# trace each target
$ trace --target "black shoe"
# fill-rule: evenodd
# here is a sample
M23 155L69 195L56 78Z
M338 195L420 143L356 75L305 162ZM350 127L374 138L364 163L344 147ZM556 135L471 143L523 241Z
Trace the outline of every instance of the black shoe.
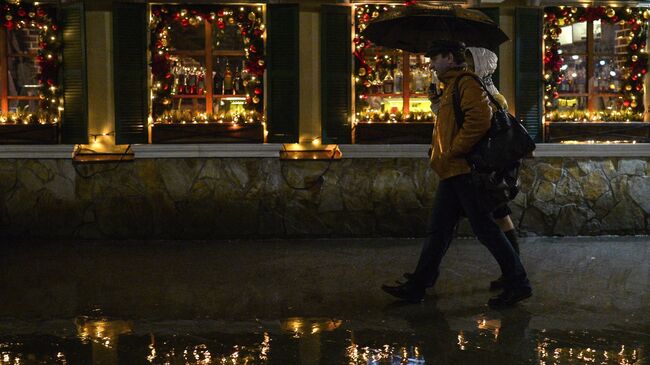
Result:
M414 275L413 273L405 273L403 274L404 278L405 278L410 281L413 279ZM425 288L430 288L434 286L434 282L432 280L425 285Z
M416 303L421 302L424 298L425 292L425 288L421 286L416 285L412 282L408 282L392 286L390 285L382 285L382 290L391 295L395 297L412 303Z
M490 286L489 290L492 291L494 291L501 290L505 288L505 280L503 276L500 276L499 278L495 280L490 282Z
M505 290L500 294L494 297L489 299L488 306L495 309L508 307L512 306L518 302L532 296L532 289L528 287L522 287L524 288L513 289L509 289Z

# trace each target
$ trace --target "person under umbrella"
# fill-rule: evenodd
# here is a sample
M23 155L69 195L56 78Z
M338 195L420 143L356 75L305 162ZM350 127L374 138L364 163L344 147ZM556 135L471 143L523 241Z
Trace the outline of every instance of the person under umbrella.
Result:
M406 282L395 285L383 285L382 289L392 296L412 302L418 302L424 299L426 287L438 279L440 264L453 238L453 232L463 211L467 217L474 232L480 242L486 246L499 265L504 278L504 291L488 301L488 305L497 308L510 306L532 295L532 291L525 269L509 241L493 220L491 212L483 209L479 199L477 188L470 174L471 168L464 157L489 129L491 124L492 110L486 93L478 82L471 77L463 77L458 84L461 97L460 104L465 116L462 129L457 127L452 99L454 91L452 87L445 88L440 98L440 108L434 130L430 164L440 179L435 195L426 238L415 270ZM426 56L430 58L430 66L445 85L454 85L456 78L467 73L465 59L465 45L460 41L438 40L431 43Z

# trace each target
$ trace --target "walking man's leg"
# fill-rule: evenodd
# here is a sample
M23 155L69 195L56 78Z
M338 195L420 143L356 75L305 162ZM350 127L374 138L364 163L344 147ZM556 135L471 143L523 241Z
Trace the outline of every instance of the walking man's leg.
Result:
M459 199L456 195L452 178L440 181L435 196L425 241L415 270L406 283L393 286L383 285L381 289L396 297L415 302L422 300L424 296L425 288L436 282L439 272L439 267L453 237L454 228L458 221L461 209Z
M467 216L474 232L480 242L487 247L498 263L505 279L504 293L490 300L489 304L496 307L511 305L530 296L532 293L526 272L517 254L504 234L491 217L491 212L487 211L480 205L478 193L473 184L470 174L457 176L454 186L456 193Z

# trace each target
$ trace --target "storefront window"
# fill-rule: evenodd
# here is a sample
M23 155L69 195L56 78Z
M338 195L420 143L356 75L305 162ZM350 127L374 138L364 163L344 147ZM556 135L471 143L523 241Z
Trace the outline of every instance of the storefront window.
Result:
M189 6L151 5L152 99L152 117L154 124L222 124L226 123L234 125L262 124L264 120L264 38L263 5L248 4L244 5L197 5Z
M644 123L643 84L647 70L646 36L649 11L637 8L585 7L567 7L545 7L544 37L545 121L547 141L556 142L583 141L616 142L647 141L650 124Z
M58 76L60 64L60 42L53 8L44 5L38 6L33 3L4 3L3 8L3 28L0 32L0 70L4 70L0 76L0 125L53 125L59 122L62 105Z
M395 124L406 125L416 123L432 123L434 117L430 109L430 103L427 96L427 91L432 81L432 74L428 68L428 59L422 55L409 53L394 49L388 49L374 45L360 34L369 22L384 12L405 5L383 4L356 4L354 8L354 36L353 40L355 95L355 141L363 143L367 141L364 135L367 131L374 135L377 143L387 140L373 132L383 130L392 135L385 138L389 139L395 137L397 142L411 143L418 140L416 136L409 137L408 128L396 126L386 130L386 124ZM430 134L425 137L422 143L430 143ZM422 134L413 129L416 135ZM401 133L406 133L401 137L397 136Z

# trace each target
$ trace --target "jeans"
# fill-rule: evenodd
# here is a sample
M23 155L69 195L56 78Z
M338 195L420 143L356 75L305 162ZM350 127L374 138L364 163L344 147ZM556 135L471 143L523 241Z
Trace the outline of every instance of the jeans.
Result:
M426 286L427 283L435 282L439 274L439 266L452 240L455 227L463 210L467 217L474 232L480 242L487 247L499 265L505 280L505 289L531 288L526 272L518 256L510 243L493 219L490 212L485 212L480 205L478 197L479 192L473 184L470 174L464 174L441 180L435 195L426 239L415 271L411 280L417 285Z

